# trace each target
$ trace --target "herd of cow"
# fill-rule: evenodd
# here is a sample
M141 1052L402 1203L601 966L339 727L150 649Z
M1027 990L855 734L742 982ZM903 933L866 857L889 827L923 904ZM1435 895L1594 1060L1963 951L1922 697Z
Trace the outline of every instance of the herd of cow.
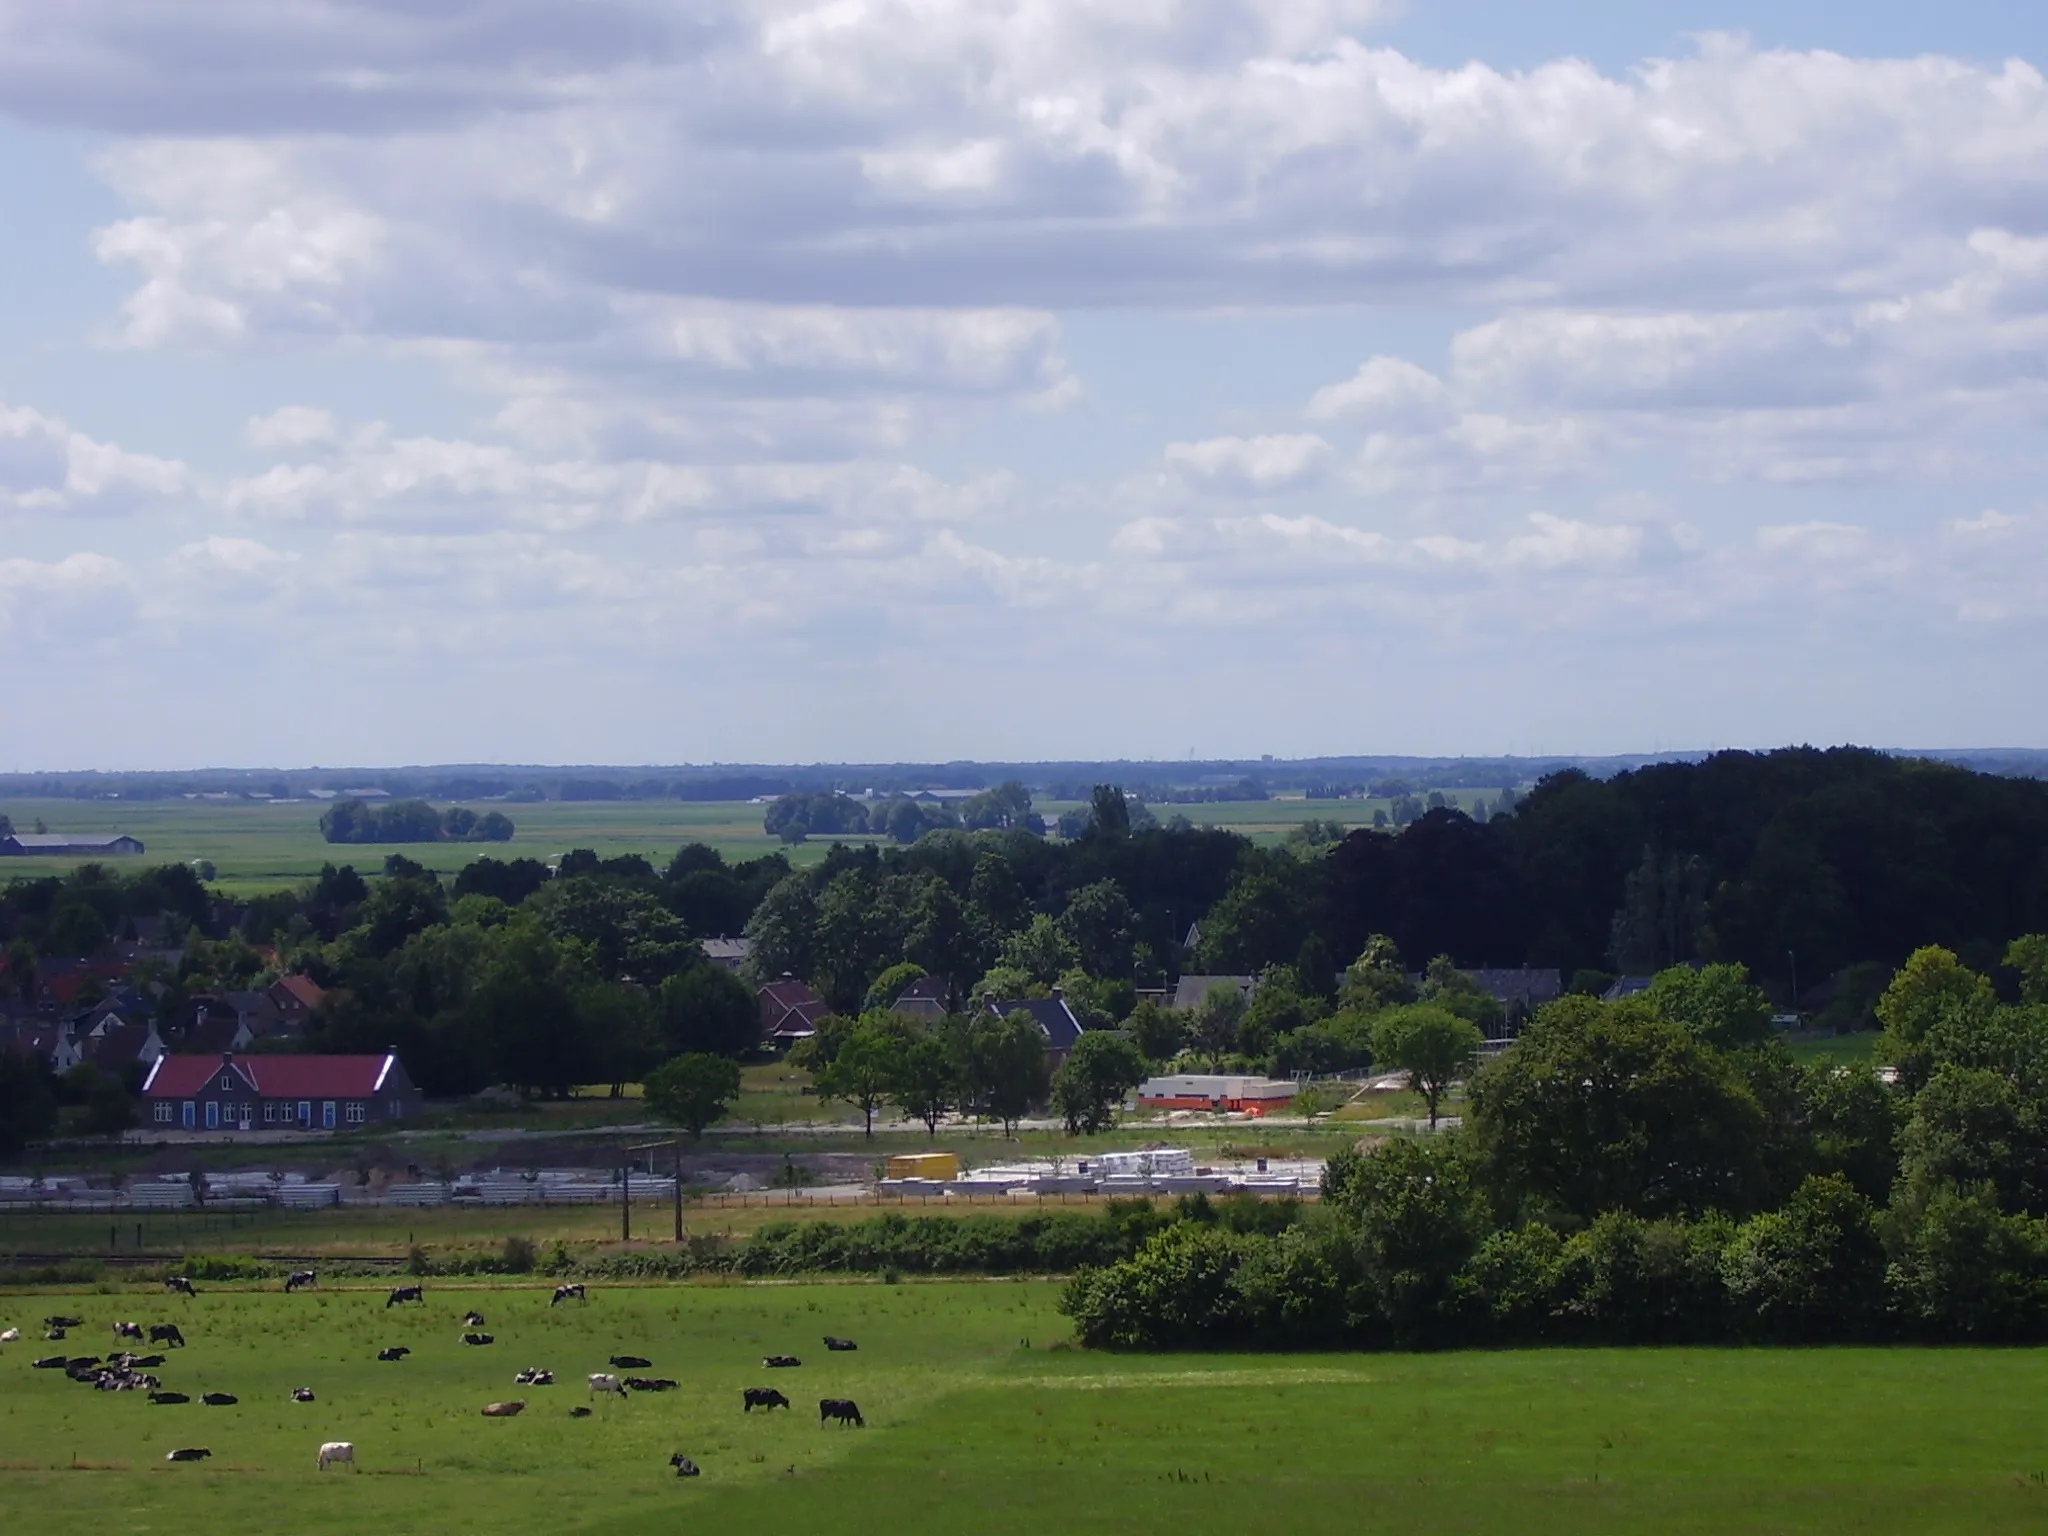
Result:
M153 1370L164 1365L168 1356L117 1350L105 1357L54 1355L34 1359L33 1369L64 1370L72 1380L105 1391L143 1391L154 1405L190 1404L189 1394L166 1390ZM609 1358L610 1371L591 1373L587 1379L590 1398L675 1390L679 1384L673 1379L619 1373L652 1369L650 1358L620 1353ZM183 1349L186 1341L177 1325L117 1320L110 1325L117 1339ZM824 1398L819 1401L820 1422L864 1427L865 1419L852 1399ZM744 1387L742 1411L791 1409L790 1399L774 1387ZM357 1466L353 1442L323 1442L316 1457L319 1470L338 1464ZM494 1335L482 1332L486 1317L472 1308L464 1314L461 1342L472 1347L494 1344ZM85 1321L76 1316L52 1315L44 1319L46 1341L60 1341ZM482 1417L513 1418L526 1409L526 1399L492 1402L481 1409ZM424 1286L415 1284L392 1288L384 1306L425 1302ZM552 1386L556 1380L552 1371L528 1366L514 1376L515 1385ZM557 1285L549 1304L551 1308L566 1300L588 1301L583 1283ZM180 1447L165 1455L168 1462L198 1462L213 1455L209 1447ZM283 1288L288 1293L319 1284L316 1270L291 1272ZM690 1457L678 1451L668 1461L679 1477L697 1477L701 1470ZM173 1276L164 1281L167 1292L193 1298L197 1293L189 1277ZM800 1368L800 1357L778 1354L763 1357L764 1369ZM234 1394L215 1391L200 1395L203 1406L229 1406L240 1401ZM380 1348L376 1360L401 1363L412 1351L403 1345ZM857 1350L855 1341L828 1335L823 1341L829 1353ZM291 1401L309 1404L317 1399L309 1386L292 1390ZM0 1330L0 1344L20 1341L19 1328ZM580 1404L569 1409L571 1418L589 1418L593 1410Z

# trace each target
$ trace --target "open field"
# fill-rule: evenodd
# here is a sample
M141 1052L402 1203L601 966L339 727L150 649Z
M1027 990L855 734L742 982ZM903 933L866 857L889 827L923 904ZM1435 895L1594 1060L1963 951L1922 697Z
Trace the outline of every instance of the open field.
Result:
M0 1323L29 1326L56 1310L86 1317L72 1351L101 1351L112 1316L177 1321L190 1340L159 1372L175 1390L234 1392L235 1407L153 1406L137 1395L97 1393L27 1364L43 1344L10 1345L0 1357L0 1502L11 1533L185 1529L619 1531L672 1522L685 1529L844 1533L1451 1530L1617 1532L2038 1530L2048 1515L2048 1474L2037 1425L2048 1398L2048 1352L1967 1350L1561 1350L1407 1356L1111 1356L1047 1348L1066 1335L1049 1282L594 1287L589 1304L549 1308L547 1290L428 1283L425 1306L387 1309L380 1289L282 1295L210 1288L193 1303L150 1293L7 1295ZM597 1405L591 1418L571 1420L583 1375L620 1351L647 1355L681 1390ZM814 1403L827 1394L859 1401L867 1429L820 1428ZM740 1387L778 1385L797 1405L789 1414L741 1413ZM353 1440L363 1472L314 1468L320 1441ZM512 1373L526 1363L554 1368L562 1386L515 1389ZM464 1348L459 1317L474 1305L497 1344ZM483 1403L517 1396L530 1403L521 1418L483 1420ZM701 1479L678 1481L665 1463L679 1449L704 1467ZM167 1449L208 1445L211 1462L166 1466ZM415 1353L400 1365L374 1362L376 1348L403 1342ZM801 1369L763 1372L763 1353L798 1353ZM858 1354L824 1354L824 1332L857 1338ZM318 1393L312 1405L288 1401L299 1384Z
M399 851L447 877L478 856L554 858L571 848L591 848L604 858L638 852L662 868L681 844L704 841L735 862L782 850L799 866L821 860L832 838L788 848L762 830L764 807L748 802L548 802L505 806L519 830L509 844L330 845L317 830L324 805L312 802L277 804L172 800L125 801L15 798L0 802L18 829L32 830L40 820L55 832L128 833L146 843L142 859L115 861L117 867L204 859L214 863L220 888L239 895L295 884L316 875L323 862L350 863L374 873L388 852ZM1290 828L1309 818L1370 825L1374 809L1387 809L1387 801L1273 801L1158 807L1162 819L1178 812L1195 822L1235 830L1266 844L1280 841ZM31 857L0 860L0 878L68 873L79 859ZM1053 820L1066 804L1050 803L1041 809ZM846 837L837 841L886 843L879 837ZM1468 806L1475 792L1459 791L1455 797Z

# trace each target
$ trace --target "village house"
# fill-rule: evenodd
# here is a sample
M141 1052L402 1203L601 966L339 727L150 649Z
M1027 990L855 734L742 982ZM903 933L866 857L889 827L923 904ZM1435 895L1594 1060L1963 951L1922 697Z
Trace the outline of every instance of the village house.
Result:
M158 1060L141 1089L147 1110L143 1127L161 1130L337 1130L416 1117L423 1098L396 1055L237 1055L231 1051L204 1055L166 1055Z
M816 1034L817 1022L830 1011L823 998L807 984L787 973L762 987L758 994L760 1010L762 1043L772 1048L784 1047Z

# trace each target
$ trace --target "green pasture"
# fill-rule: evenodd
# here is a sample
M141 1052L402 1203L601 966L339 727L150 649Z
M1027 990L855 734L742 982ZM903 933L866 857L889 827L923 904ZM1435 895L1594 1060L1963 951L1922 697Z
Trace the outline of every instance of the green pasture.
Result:
M1428 1355L1106 1356L1067 1348L1051 1282L593 1287L589 1303L549 1307L547 1289L427 1283L425 1306L386 1308L381 1288L298 1294L207 1288L191 1303L154 1292L10 1294L0 1306L31 1338L0 1353L0 1507L11 1533L93 1530L623 1532L656 1528L843 1533L1257 1531L2037 1531L2048 1519L2048 1455L2038 1425L2048 1398L2048 1353L1967 1349L1559 1350ZM159 1370L170 1388L235 1393L234 1407L154 1406L134 1394L100 1394L28 1363L46 1349L100 1352L114 1316L177 1321L190 1342ZM584 1376L619 1352L644 1355L681 1390L600 1404L583 1420ZM815 1402L824 1395L858 1400L867 1428L820 1427ZM62 1310L88 1319L64 1347L35 1340L41 1315ZM319 1443L353 1440L362 1471L314 1468ZM777 1385L795 1410L742 1413L741 1388ZM498 1343L465 1348L460 1314L474 1305ZM528 1363L556 1370L559 1386L515 1388L513 1371ZM517 1419L483 1419L484 1403L518 1397L529 1405ZM672 1477L666 1459L680 1449L704 1468L694 1481ZM167 1466L166 1450L206 1445L212 1461ZM764 1372L761 1355L797 1353L801 1368ZM826 1332L857 1338L857 1354L826 1354ZM400 1365L373 1360L387 1343L414 1349Z
M131 834L144 842L147 852L139 859L112 861L116 868L207 859L215 866L218 886L237 895L292 885L314 876L325 862L350 863L374 873L388 852L399 851L449 878L478 856L554 858L572 848L591 848L604 858L637 852L662 868L681 844L704 841L735 862L782 850L799 866L821 860L834 838L787 846L763 832L764 807L748 802L643 801L516 804L502 807L517 825L517 836L507 844L329 845L318 833L324 803L261 803L175 800L128 801L0 798L0 809L23 831L40 822L57 832ZM1292 827L1312 818L1366 826L1387 801L1272 801L1157 807L1161 819L1180 812L1196 823L1236 831L1263 843L1278 843ZM29 857L0 860L0 879L69 873L79 859ZM1446 795L1467 808L1480 792L1457 791ZM1049 802L1040 808L1053 820L1068 804ZM846 837L837 842L887 844L879 837Z

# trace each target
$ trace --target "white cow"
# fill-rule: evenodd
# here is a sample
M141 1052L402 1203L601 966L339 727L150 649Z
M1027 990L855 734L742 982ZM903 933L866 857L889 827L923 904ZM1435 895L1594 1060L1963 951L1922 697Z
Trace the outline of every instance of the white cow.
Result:
M11 1327L0 1333L0 1343L19 1342L21 1335L18 1327Z
M355 1448L352 1442L328 1442L321 1445L318 1455L318 1468L324 1471L330 1464L346 1462L355 1468Z
M588 1379L590 1392L593 1396L601 1392L615 1394L624 1399L627 1395L625 1387L618 1376L608 1373L592 1373Z

